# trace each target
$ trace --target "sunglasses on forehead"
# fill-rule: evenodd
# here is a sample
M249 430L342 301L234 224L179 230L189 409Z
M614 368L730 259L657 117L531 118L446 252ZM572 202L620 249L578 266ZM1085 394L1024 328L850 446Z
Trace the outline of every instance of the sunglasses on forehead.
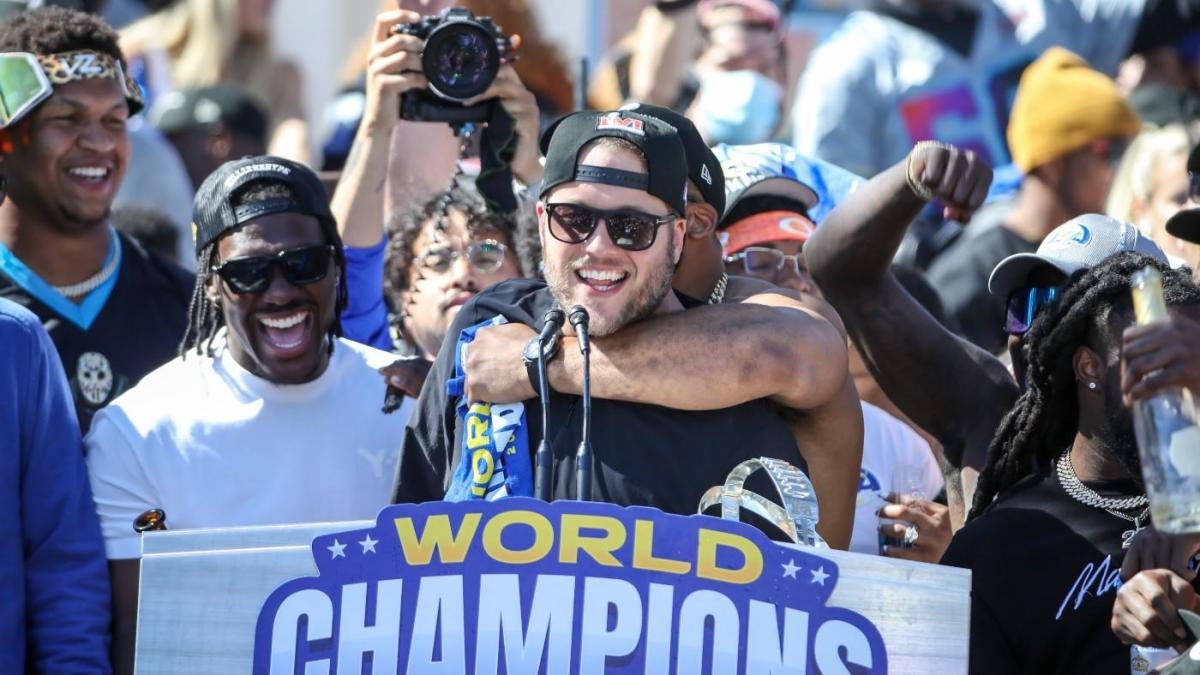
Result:
M570 244L579 244L589 240L597 228L599 221L603 219L610 240L618 247L628 251L642 251L654 245L659 227L675 221L678 217L672 214L660 216L629 209L606 211L575 204L558 203L547 205L549 220L548 228L551 235L559 241Z
M252 256L230 259L212 267L212 271L216 273L235 294L262 293L270 286L274 268L281 267L286 281L297 286L307 285L320 281L326 277L335 248L327 244L309 246L285 250L270 256Z
M1029 287L1018 290L1009 296L1006 317L1006 332L1011 335L1020 337L1028 332L1034 320L1042 310L1053 304L1059 297L1061 293L1061 288L1057 286L1047 287Z

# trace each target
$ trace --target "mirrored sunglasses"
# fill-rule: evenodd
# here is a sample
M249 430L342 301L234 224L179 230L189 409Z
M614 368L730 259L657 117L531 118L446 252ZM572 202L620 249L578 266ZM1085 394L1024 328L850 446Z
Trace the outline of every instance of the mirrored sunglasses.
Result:
M1042 310L1053 304L1061 294L1061 287L1055 286L1048 287L1029 287L1018 290L1009 296L1006 317L1006 332L1014 336L1022 336L1029 330L1034 320Z

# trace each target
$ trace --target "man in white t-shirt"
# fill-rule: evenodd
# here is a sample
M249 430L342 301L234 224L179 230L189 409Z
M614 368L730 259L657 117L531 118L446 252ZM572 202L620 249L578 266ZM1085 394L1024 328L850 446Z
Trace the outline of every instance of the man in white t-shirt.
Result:
M950 538L929 534L930 527L925 527L926 539L938 541L930 551L923 546L914 549L902 539L912 526L914 534L920 534L922 528L901 516L891 520L885 511L882 520L879 512L889 504L889 497L909 507L914 503L928 516L938 507L920 505L920 501L932 500L942 491L944 484L943 476L927 441L906 424L887 412L862 400L864 420L863 454L853 530L849 550L861 553L889 555L893 557L910 557L928 562L937 562ZM888 525L899 525L899 539L889 541ZM915 521L915 514L905 509L905 515Z
M346 302L343 249L324 189L312 170L288 160L262 155L225 163L204 182L195 198L194 223L199 270L181 355L153 372L97 415L86 440L89 472L110 563L114 597L114 650L118 672L131 663L140 547L132 522L147 509L163 509L170 529L220 527L368 519L388 502L409 409L388 416L381 411L386 385L376 370L394 359L390 354L342 339L338 317Z

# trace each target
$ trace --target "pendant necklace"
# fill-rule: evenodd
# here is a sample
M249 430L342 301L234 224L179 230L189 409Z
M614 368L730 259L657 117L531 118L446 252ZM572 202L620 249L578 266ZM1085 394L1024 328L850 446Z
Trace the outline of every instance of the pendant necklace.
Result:
M1142 524L1149 514L1149 505L1147 497L1143 495L1133 497L1115 498L1103 497L1083 484L1074 471L1070 461L1070 448L1068 447L1056 460L1056 472L1059 482L1070 497L1087 506L1101 509L1118 518L1133 523L1132 529L1122 532L1122 549L1128 549L1137 533L1146 527ZM1141 508L1141 512L1135 516L1121 512Z

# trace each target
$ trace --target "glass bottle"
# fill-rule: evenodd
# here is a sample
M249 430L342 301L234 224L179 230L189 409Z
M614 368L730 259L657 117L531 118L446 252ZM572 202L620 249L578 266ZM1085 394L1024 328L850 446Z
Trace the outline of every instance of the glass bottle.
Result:
M1152 521L1159 530L1171 533L1200 532L1200 433L1192 393L1185 388L1174 388L1159 393L1150 398L1134 402L1133 408L1134 426L1140 455L1143 477L1150 504ZM1163 295L1161 274L1154 267L1148 267L1134 274L1131 281L1134 310L1138 326L1170 321Z
M138 516L133 523L133 528L136 532L141 533L152 531L164 531L168 529L166 525L166 515L164 511L160 509L149 509Z

